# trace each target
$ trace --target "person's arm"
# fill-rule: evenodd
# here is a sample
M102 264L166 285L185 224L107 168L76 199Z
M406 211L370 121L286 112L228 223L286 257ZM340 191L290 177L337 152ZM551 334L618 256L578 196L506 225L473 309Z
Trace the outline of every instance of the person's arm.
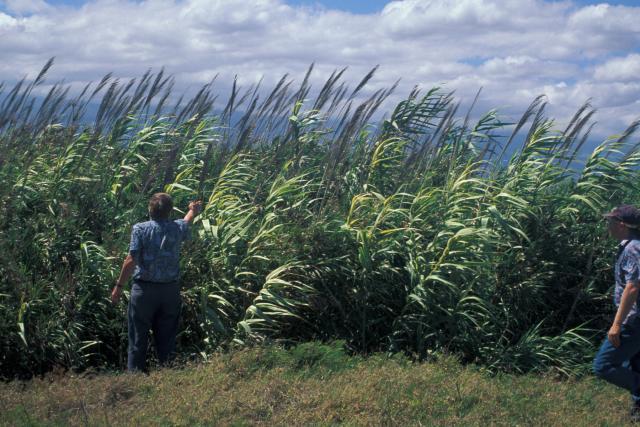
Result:
M129 253L123 263L119 277L111 293L111 300L114 304L118 302L121 296L123 287L131 277L135 270L136 264L136 260L142 248L142 240L141 231L138 225L133 225L129 247Z
M119 277L112 291L111 295L111 299L114 304L118 302L121 296L123 287L128 281L132 275L135 269L136 264L133 257L130 253L125 259L123 263Z
M630 281L626 283L614 321L608 333L608 340L616 347L620 347L620 339L621 327L623 322L632 308L638 297L640 290L638 283Z
M183 219L188 223L191 224L195 217L200 213L202 205L202 201L193 201L189 203L189 210Z

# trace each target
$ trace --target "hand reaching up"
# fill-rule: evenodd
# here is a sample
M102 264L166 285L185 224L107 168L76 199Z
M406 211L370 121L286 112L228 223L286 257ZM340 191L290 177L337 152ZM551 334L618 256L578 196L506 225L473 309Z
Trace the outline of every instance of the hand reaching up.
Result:
M201 212L202 208L202 203L200 200L196 200L189 203L189 210L183 219L189 223L191 223L196 216Z
M197 201L191 201L189 204L189 210L194 212L195 215L197 215L201 212L202 208L202 202L199 200L195 200Z

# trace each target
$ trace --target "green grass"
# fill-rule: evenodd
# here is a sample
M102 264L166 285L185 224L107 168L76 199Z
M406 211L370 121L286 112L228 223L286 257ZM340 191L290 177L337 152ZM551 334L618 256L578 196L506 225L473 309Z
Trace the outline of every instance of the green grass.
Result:
M626 422L628 399L626 393L591 377L562 381L551 375L491 375L472 365L463 366L453 357L442 356L433 362L415 363L397 355L391 358L377 354L366 358L347 356L338 345L303 344L288 350L272 347L248 349L213 356L208 362L176 369L156 370L149 375L113 374L51 374L42 379L0 385L0 408L3 414L1 425L56 425L61 424L120 425L328 425L340 423L355 425L621 425Z

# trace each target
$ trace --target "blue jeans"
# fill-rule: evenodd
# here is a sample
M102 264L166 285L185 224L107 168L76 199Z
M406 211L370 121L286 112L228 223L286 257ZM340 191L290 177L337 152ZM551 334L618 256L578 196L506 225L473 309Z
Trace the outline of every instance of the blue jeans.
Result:
M163 365L171 361L175 354L175 345L181 306L180 287L178 283L171 283L165 284L161 283L139 282L135 281L132 285L128 309L128 361L127 365L129 371L146 371L146 356L149 338L149 331L153 330L155 345L159 362Z
M608 339L604 340L593 362L593 371L596 376L625 389L630 392L634 401L640 404L640 317L635 317L622 326L621 331L620 346L617 348L612 345Z

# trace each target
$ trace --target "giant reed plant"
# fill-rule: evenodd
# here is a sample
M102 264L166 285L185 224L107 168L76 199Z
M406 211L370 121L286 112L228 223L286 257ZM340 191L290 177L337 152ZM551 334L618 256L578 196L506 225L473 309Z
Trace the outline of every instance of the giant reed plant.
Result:
M335 72L317 93L309 84L309 73L297 88L286 76L268 93L256 85L243 89L234 82L228 101L217 104L211 81L187 101L183 96L171 106L173 81L162 72L123 83L109 75L72 98L64 85L54 84L44 98L33 95L44 83L50 62L33 82L21 81L0 95L0 271L0 375L7 377L45 372L53 367L122 366L125 355L125 309L108 304L108 294L127 246L131 224L146 219L146 200L155 191L170 191L179 207L195 197L207 202L183 257L184 312L179 345L184 357L201 357L220 348L266 341L345 340L353 352L402 351L424 358L447 352L495 371L527 372L554 369L567 374L581 372L609 315L610 247L598 220L601 212L621 202L637 202L637 169L640 158L635 122L622 134L607 139L582 161L581 152L591 130L592 108L586 103L561 133L545 115L544 97L537 98L515 126L502 122L494 110L474 121L461 117L454 96L437 88L424 93L416 89L381 124L371 125L375 112L396 87L362 96L375 68L351 92L341 79L344 70ZM91 105L99 105L95 116L86 115Z

